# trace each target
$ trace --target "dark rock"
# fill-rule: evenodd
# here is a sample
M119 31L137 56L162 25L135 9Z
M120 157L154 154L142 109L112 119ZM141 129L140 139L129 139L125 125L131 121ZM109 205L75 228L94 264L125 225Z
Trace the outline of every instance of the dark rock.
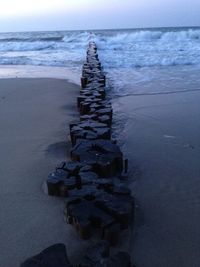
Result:
M132 266L131 263L130 255L128 253L124 252L118 252L118 253L103 261L102 265L98 265L99 267L103 266L101 267L130 267Z
M110 246L109 242L104 240L94 245L90 246L87 250L85 255L82 261L81 260L81 265L82 267L85 266L89 267L90 266L92 267L97 265L97 264L101 263L103 259L108 258L110 253Z
M100 109L95 112L97 116L108 115L111 120L112 118L112 109L110 108L102 108L104 109Z
M46 180L48 190L48 194L52 196L56 196L67 197L68 195L69 190L75 189L77 186L77 178L72 176L70 177L59 175L59 174L61 171L65 173L65 171L63 170L57 170L49 175L47 181Z
M92 229L93 227L101 229L101 235L103 239L104 237L104 229L110 225L114 224L115 220L113 217L102 210L95 206L95 202L91 201L93 199L86 200L82 200L79 198L75 199L75 198L71 201L67 202L66 207L66 219L69 223L73 225L82 239L87 239L91 237L92 233Z
M98 181L98 175L96 173L89 171L83 171L83 168L79 174L79 175L81 182L82 187L83 185L92 184L92 183L94 184L97 179Z
M87 82L88 84L88 79L85 77L81 77L81 84L82 88L86 88Z
M102 232L102 237L103 239L108 241L110 244L110 245L114 246L117 245L119 239L119 235L121 228L120 229L120 225L117 221L116 223L113 219L113 222L110 224L105 225Z
M28 259L23 263L19 266L22 267L72 267L72 266L69 262L66 251L65 245L63 244L56 244L52 246L51 246L44 250L40 253Z
M112 120L110 116L108 115L101 115L103 116L98 116L98 120L99 122L107 124L110 128L112 121Z
M97 116L94 114L90 114L92 115L84 115L80 116L80 120L82 121L93 120L97 120Z
M68 203L67 208L67 221L71 223L75 228L82 239L89 239L92 233L91 232L91 228L90 215L91 211L93 208L93 204L92 202L84 201L85 202L81 201L78 203Z
M80 122L72 127L71 126L70 133L72 144L73 145L75 145L77 140L80 139L92 140L101 139L110 139L111 137L111 131L109 127L106 126L108 125L92 120L87 120Z
M132 218L134 213L134 203L130 201L126 201L126 199L120 198L119 196L115 196L110 194L102 194L104 195L99 195L97 199L96 197L95 205L99 208L103 210L115 218L120 224L122 229L126 229L131 221ZM127 200L131 200L132 199L127 199Z
M79 95L81 96L77 97L77 107L80 108L80 106L81 102L82 102L87 99L87 96L83 95Z
M105 177L109 177L113 176L122 172L123 168L123 156L118 146L110 141L108 140L98 140L92 141L78 140L76 145L71 151L71 156L72 160L78 161L82 163L86 163L87 164L92 165L94 171L100 176Z
M89 114L90 110L90 103L86 103L86 101L84 101L80 103L80 114L82 115Z
M79 162L67 162L64 167L63 169L67 171L71 176L76 176L79 172L80 168L83 167L83 166L84 165Z
M92 171L92 166L88 165L83 165L85 166L81 167L80 172L87 172Z
M74 176L78 175L80 168L81 168L86 165L82 164L79 162L71 161L73 162L63 162L56 167L56 171L57 170L61 169L67 173L68 173L68 177L70 176Z
M98 190L96 186L91 184L87 184L87 186L84 186L80 189L76 189L71 191L70 193L70 197L74 198L72 199L76 198L88 200L90 201L91 200L95 200L98 195L103 193L99 190Z
M54 172L50 173L46 182L48 191L48 194L54 196L59 196L60 194L60 187L64 179L65 180L68 176L68 172L65 171L61 169L59 169Z

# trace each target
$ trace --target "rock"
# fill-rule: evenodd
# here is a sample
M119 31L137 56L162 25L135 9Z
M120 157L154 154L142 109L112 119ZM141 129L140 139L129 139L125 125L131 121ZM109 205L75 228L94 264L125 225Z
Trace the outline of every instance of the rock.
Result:
M72 266L69 262L66 251L65 245L63 244L55 244L42 251L42 252L28 259L23 263L19 266L22 267L72 267Z
M70 176L74 176L78 175L80 169L86 165L82 164L79 162L71 161L73 162L63 162L55 168L57 169L55 170L61 169L66 172L68 173L68 177Z
M68 172L65 171L61 169L59 169L54 172L50 173L46 182L48 191L48 194L52 196L59 196L60 194L60 187L63 182L68 176Z
M98 180L98 176L95 172L87 171L83 171L83 168L79 174L80 179L81 183L81 187L82 186L90 184L95 184L95 180L96 181Z
M83 186L79 189L72 190L70 193L69 197L74 199L76 198L84 200L89 200L87 201L95 200L98 195L99 194L103 193L99 190L97 188L94 184L89 184L88 182L87 186Z
M77 107L80 108L80 106L81 102L82 102L87 99L87 96L83 95L79 95L81 96L77 97Z
M103 116L98 116L98 121L100 122L108 125L108 127L111 127L112 119L112 117L108 115L101 115Z
M96 110L95 114L98 116L107 115L108 115L111 120L112 120L112 115L113 113L112 108L101 108L103 109Z
M81 262L81 266L90 266L92 267L102 262L102 260L109 257L110 251L110 246L109 242L104 240L105 241L101 241L94 245L90 246L87 250L85 255L82 261Z
M119 239L119 235L121 228L120 229L120 224L117 222L113 220L113 223L105 225L102 232L102 237L103 239L108 241L110 245L114 246L117 245Z
M129 198L126 199L119 196L115 196L111 194L102 194L104 195L100 195L96 198L95 205L99 208L103 210L115 218L120 225L122 229L126 229L129 225L130 222L133 217L134 211L134 204L133 199Z
M83 167L81 167L80 172L87 172L92 171L92 166L90 165L83 165Z
M86 88L86 86L88 82L87 78L85 77L81 77L81 84L82 88Z
M130 255L128 253L124 252L118 252L118 253L103 261L102 265L96 265L100 267L102 266L103 267L130 267L132 266L131 263Z
M80 114L83 115L91 113L90 112L90 103L88 102L87 104L86 101L84 101L80 103Z
M98 140L90 141L82 140L78 140L77 143L71 151L71 156L72 160L82 162L80 163L85 163L92 166L94 171L100 176L105 177L111 177L121 173L123 169L123 157L122 153L117 145L112 143L110 140Z
M92 230L93 228L97 228L101 230L101 237L104 238L104 229L115 222L115 219L111 216L102 210L95 206L95 203L90 199L86 200L72 198L72 201L67 202L66 207L66 221L73 225L82 239L89 239L92 235Z
M89 239L92 233L91 232L91 226L90 217L91 209L93 208L93 204L91 202L81 201L81 200L77 203L73 203L75 202L68 203L67 208L67 221L71 223L75 228L82 239Z
M66 217L67 221L74 225L80 235L84 239L89 238L92 234L91 230L93 226L101 230L101 238L108 240L112 245L116 244L118 239L118 235L121 229L127 228L129 223L133 216L134 208L134 202L131 196L123 197L123 195L116 196L106 192L111 183L109 179L109 184L105 181L101 183L102 189L98 188L99 184L98 181L102 179L95 179L94 184L88 184L80 189L71 190L69 194L69 198L66 204Z
M84 115L80 116L80 120L83 121L93 120L97 120L97 115L93 114L89 115Z
M108 125L92 120L86 120L81 122L80 122L75 125L72 126L74 127L70 127L70 133L72 144L73 145L75 145L77 140L80 139L92 140L101 139L110 139L111 137L111 131L109 127L106 126Z
M48 194L52 196L56 196L67 197L69 192L69 190L75 189L78 186L77 179L76 177L69 176L71 177L57 175L62 171L62 172L66 172L62 170L57 170L49 175L46 183L47 183Z

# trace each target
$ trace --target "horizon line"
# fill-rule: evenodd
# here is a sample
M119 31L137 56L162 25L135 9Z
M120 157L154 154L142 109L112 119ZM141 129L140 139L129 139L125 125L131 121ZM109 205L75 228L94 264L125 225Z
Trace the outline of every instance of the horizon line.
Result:
M148 27L137 27L117 28L105 28L99 29L101 28L93 29L74 29L66 30L68 29L50 30L32 30L8 31L0 31L0 35L2 32L3 34L8 33L19 33L36 32L62 32L66 31L70 32L81 31L90 31L88 32L97 31L107 31L111 30L115 31L120 30L136 30L153 29L163 29L170 28L168 29L183 28L200 28L200 26L159 26L153 27L155 26L152 26Z

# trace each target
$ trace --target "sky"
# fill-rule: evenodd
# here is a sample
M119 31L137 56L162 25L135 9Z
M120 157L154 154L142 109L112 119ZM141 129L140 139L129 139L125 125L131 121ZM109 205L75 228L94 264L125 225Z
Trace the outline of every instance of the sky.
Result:
M76 30L99 29L122 28L159 27L188 26L200 26L200 0L115 0L0 0L0 32L26 31L59 30Z

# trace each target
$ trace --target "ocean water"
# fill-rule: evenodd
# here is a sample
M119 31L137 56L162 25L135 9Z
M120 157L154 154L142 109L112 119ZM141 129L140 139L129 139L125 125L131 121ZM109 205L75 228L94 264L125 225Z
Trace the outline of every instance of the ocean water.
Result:
M81 74L81 66L85 59L85 50L89 40L95 40L99 49L99 53L102 63L107 74L109 87L111 88L113 95L117 96L141 94L169 93L173 91L198 90L200 80L199 76L200 64L200 28L165 28L143 29L113 30L85 31L37 32L11 33L0 33L0 65L19 65L50 66L63 67L70 70L79 78ZM157 85L152 89L152 85L156 82Z

